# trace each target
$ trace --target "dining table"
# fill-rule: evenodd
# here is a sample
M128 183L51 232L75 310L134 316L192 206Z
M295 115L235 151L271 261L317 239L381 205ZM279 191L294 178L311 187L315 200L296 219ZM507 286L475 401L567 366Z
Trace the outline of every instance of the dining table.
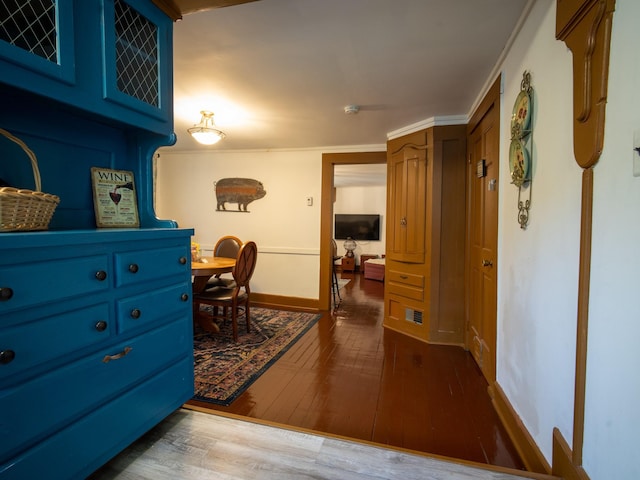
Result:
M193 293L199 293L205 290L207 283L211 277L219 274L231 272L236 263L236 259L223 257L203 257L196 261L192 261L191 267L193 279Z
M206 289L207 283L212 276L225 273L232 272L237 259L222 257L203 257L196 261L192 261L191 270L193 279L192 288L193 294L201 293ZM206 317L200 311L195 309L194 303L194 318L200 325L203 329L211 333L219 333L219 326L210 318Z

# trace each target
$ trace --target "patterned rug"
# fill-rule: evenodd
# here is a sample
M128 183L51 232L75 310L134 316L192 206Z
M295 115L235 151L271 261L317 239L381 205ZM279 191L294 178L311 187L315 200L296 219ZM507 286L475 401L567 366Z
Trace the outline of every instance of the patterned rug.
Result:
M194 335L195 381L195 393L192 399L220 405L228 406L241 394L319 320L322 314L278 310L253 307L251 311L251 332L247 333L244 317L240 318L238 323L239 339L237 343L233 342L231 321L222 326L219 334L211 334L205 332L196 324Z

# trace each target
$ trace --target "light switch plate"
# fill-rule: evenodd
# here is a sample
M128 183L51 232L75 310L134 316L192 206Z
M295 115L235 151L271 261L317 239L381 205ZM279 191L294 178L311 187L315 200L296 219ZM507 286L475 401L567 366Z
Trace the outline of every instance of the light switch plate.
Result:
M633 146L633 177L640 177L640 130L636 130L634 133Z
M312 206L313 204L313 197L310 196L306 198L307 204L307 206Z

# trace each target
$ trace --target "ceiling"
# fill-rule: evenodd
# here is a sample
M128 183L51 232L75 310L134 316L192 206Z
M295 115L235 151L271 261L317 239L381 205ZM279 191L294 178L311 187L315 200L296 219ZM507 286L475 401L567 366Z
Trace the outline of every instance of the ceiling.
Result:
M174 26L174 78L176 150L300 149L304 148L384 145L388 134L413 124L443 117L467 118L484 86L493 81L492 72L529 0L324 0L263 0L204 10L209 2L224 6L232 0L173 0L184 15ZM216 125L228 135L216 145L205 147L195 142L185 131L200 120L200 109L214 111ZM343 108L351 104L359 106L359 113L347 115Z

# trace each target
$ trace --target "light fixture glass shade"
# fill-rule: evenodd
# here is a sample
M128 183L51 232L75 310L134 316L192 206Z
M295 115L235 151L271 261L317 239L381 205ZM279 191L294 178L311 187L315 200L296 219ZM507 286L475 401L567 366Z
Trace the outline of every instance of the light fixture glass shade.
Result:
M195 140L204 145L213 145L226 136L224 132L216 128L213 118L213 112L207 111L201 111L201 122L188 129L188 131Z
M347 257L354 257L353 249L354 251L357 247L357 243L350 237L349 236L345 242L344 241L343 247L345 248Z

